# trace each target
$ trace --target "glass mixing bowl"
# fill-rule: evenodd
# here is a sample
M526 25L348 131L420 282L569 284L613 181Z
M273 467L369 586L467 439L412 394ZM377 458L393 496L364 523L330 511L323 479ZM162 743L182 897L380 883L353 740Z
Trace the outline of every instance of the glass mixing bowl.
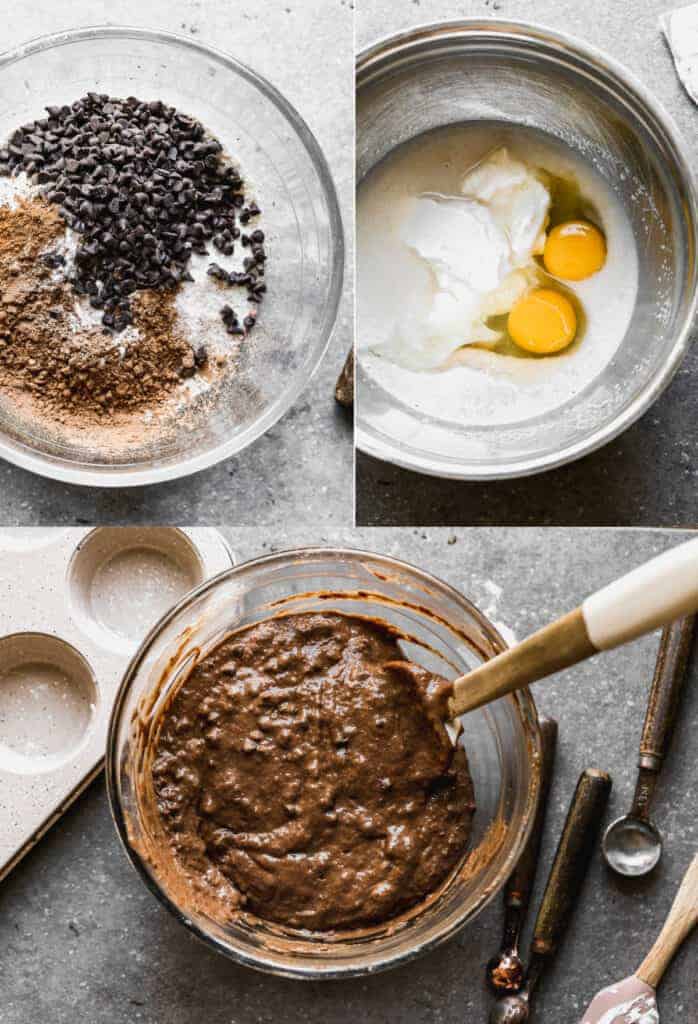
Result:
M495 629L473 605L450 586L422 571L389 557L354 550L299 549L254 560L224 573L193 591L153 629L130 665L114 705L107 746L107 778L111 805L117 828L129 856L152 892L190 929L212 947L249 966L296 978L335 978L371 972L403 963L437 945L474 918L505 884L528 836L539 786L540 740L535 706L528 690L502 699L464 717L462 739L468 751L477 807L470 854L434 898L396 921L352 934L320 935L286 929L255 918L228 924L182 905L170 881L155 869L146 852L152 833L137 776L144 765L143 752L164 701L195 662L233 627L254 623L275 614L323 609L376 616L391 623L415 640L404 645L407 657L452 678L499 652L505 645Z
M357 73L357 182L394 148L429 130L458 123L491 122L535 130L580 154L606 180L624 207L635 237L639 263L638 299L624 339L606 368L575 397L552 412L496 427L476 426L418 412L371 378L359 362L357 393L357 445L368 454L402 466L438 476L472 480L500 479L530 474L572 461L610 441L641 416L669 383L688 348L696 304L698 215L692 176L683 144L668 114L629 72L605 55L569 37L531 24L469 20L423 26L377 43L359 55Z
M42 116L44 106L70 103L89 91L164 101L199 119L220 141L240 167L249 191L259 202L268 249L267 292L261 317L218 401L189 422L189 416L164 437L144 429L142 441L113 438L96 446L87 429L68 444L52 427L40 427L0 394L0 456L35 472L68 482L102 486L130 486L177 478L207 467L241 450L270 428L298 397L318 365L329 343L342 286L344 251L342 227L334 185L323 154L304 120L274 87L241 62L186 38L134 28L96 27L39 38L0 58L0 140L15 128Z

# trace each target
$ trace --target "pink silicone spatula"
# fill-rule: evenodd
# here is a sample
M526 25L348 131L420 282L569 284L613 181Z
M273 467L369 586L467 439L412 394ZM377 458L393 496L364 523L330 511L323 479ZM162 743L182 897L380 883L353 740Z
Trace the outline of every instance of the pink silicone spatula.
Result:
M698 921L698 855L696 855L686 873L664 925L653 947L635 973L629 977L600 991L594 998L582 1018L581 1024L658 1024L659 1020L655 991L672 957Z

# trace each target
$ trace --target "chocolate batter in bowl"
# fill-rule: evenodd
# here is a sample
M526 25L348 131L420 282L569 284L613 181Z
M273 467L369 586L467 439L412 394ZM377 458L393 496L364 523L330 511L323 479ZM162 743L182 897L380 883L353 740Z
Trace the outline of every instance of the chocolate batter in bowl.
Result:
M195 590L154 629L130 666L113 710L108 751L108 784L116 824L129 856L153 892L200 938L242 963L292 977L321 978L355 975L403 963L449 937L480 911L505 883L527 834L539 782L539 740L535 708L528 692L502 700L464 718L461 731L442 729L432 673L449 679L498 652L504 645L492 625L456 590L419 570L386 557L350 550L301 549L246 563ZM423 667L410 681L390 666L397 655ZM353 846L363 851L364 863L342 861ZM367 884L351 886L357 867ZM266 748L273 771L255 748ZM341 761L351 748L351 771ZM361 829L367 842L354 842Z

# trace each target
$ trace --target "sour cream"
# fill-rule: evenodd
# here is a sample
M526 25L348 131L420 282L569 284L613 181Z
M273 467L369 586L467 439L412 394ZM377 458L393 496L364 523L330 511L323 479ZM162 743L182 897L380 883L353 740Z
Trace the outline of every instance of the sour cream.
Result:
M431 369L444 363L454 351L468 344L498 342L502 334L486 325L490 317L507 313L534 281L538 269L534 257L543 251L550 201L549 191L530 168L510 156L506 148L502 146L464 177L458 195L424 194L416 198L400 232L403 243L428 265L436 284L431 300L416 319L412 316L397 321L386 343L375 345L375 351L403 367L414 369Z

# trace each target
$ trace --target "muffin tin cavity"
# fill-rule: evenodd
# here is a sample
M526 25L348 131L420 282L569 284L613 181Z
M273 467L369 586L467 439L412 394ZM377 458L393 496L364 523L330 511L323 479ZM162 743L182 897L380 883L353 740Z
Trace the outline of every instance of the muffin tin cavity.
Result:
M0 529L0 881L56 820L101 768L112 703L131 656L152 625L189 589L230 567L235 559L217 530L200 528L64 528L52 529Z
M0 642L0 767L13 772L31 772L51 770L79 749L91 727L98 701L98 690L91 667L75 648L58 638L38 633L7 635Z
M164 613L205 577L203 564L199 555L186 535L178 529L165 527L127 529L117 528L97 528L87 536L77 549L69 566L69 591L77 619L88 632L100 634L99 639L112 647L135 646Z

